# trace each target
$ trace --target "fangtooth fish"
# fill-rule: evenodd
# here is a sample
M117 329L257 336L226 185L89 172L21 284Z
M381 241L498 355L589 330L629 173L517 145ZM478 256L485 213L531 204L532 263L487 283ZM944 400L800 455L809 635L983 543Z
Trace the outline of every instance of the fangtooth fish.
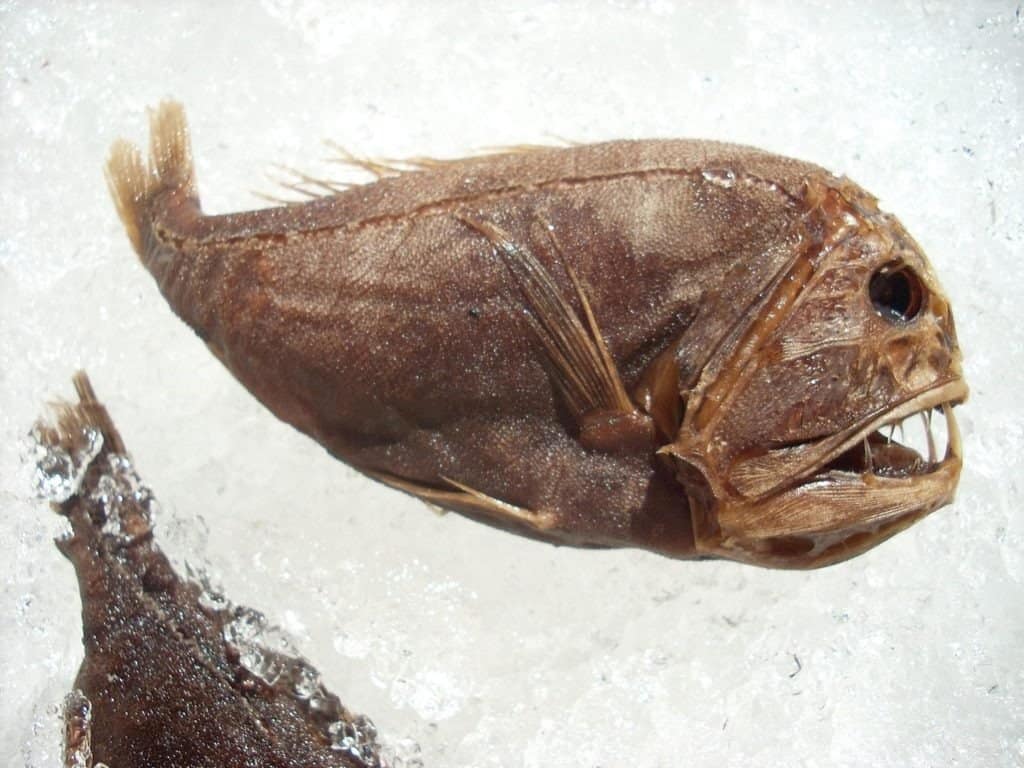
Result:
M722 557L771 567L818 567L859 554L952 500L961 467L961 446L952 410L968 396L949 304L917 242L858 185L807 163L736 145L691 140L621 141L561 148L527 148L455 161L416 160L397 166L351 159L382 178L348 190L330 181L301 176L309 202L213 217L200 210L183 109L167 102L152 113L150 162L128 143L115 143L107 169L110 188L132 243L170 304L242 383L272 411L361 472L431 503L531 537L577 546L637 546L675 557ZM926 419L928 455L883 435L883 428L910 418ZM945 446L933 445L931 412L947 420Z

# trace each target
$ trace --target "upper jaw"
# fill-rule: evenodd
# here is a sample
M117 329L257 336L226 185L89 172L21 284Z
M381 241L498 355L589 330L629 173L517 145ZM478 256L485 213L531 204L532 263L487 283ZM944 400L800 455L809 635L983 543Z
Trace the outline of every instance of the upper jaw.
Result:
M967 399L968 389L963 379L957 378L934 386L901 403L894 408L866 421L851 433L833 438L834 445L827 446L809 474L817 476L851 471L874 476L883 481L888 478L929 474L948 464L962 462L962 442L952 407ZM927 438L927 457L910 448L883 437L879 431L885 427L896 427L914 416L923 416ZM930 416L933 409L940 409L946 420L946 446L940 459L931 431Z

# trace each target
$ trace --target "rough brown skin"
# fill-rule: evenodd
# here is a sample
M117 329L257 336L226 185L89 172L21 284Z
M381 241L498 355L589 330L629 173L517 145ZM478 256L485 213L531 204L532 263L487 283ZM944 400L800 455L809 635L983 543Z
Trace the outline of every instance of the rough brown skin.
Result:
M302 698L293 694L296 665L312 670L304 661L272 653L284 672L270 685L239 662L239 652L226 640L225 627L236 617L235 609L204 607L199 585L180 578L155 542L146 506L148 490L137 496L126 493L109 502L113 466L126 456L123 441L83 373L74 379L81 402L62 408L56 427L39 426L36 433L43 445L73 453L90 429L103 433L103 448L91 461L72 497L53 507L68 519L74 534L57 542L61 551L74 565L81 592L84 658L65 708L65 765L69 768L90 768L101 763L116 768L151 768L155 766L315 768L381 768L381 759L366 720L353 715L317 681ZM361 729L360 758L332 744L332 728ZM117 506L119 536L103 527L111 517L111 502Z
M245 386L279 416L361 471L434 503L511 530L559 543L584 546L638 546L676 557L716 556L776 567L811 567L845 560L951 500L960 470L959 440L950 414L947 455L924 462L911 450L882 445L874 430L915 412L953 406L966 397L952 318L938 283L916 242L858 186L812 165L745 147L700 141L638 141L519 152L437 163L301 204L221 216L200 213L181 105L166 102L153 114L150 164L125 142L115 145L107 171L111 189L132 242L171 305ZM868 293L872 276L899 266L917 305L881 306ZM850 449L862 446L863 462L850 462Z

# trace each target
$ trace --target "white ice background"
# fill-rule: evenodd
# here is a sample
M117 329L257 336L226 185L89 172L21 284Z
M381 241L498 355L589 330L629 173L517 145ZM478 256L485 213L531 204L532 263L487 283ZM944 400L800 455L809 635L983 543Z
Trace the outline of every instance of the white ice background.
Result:
M1024 127L1024 12L1016 2L535 2L345 2L286 0L240 3L190 0L172 3L0 2L0 764L44 768L58 763L54 707L70 686L81 655L79 601L73 571L51 543L60 521L30 495L19 442L48 399L70 395L70 373L84 366L123 432L140 472L164 504L156 535L173 557L207 565L233 600L261 609L287 630L349 707L370 715L388 738L418 741L428 767L807 766L1024 766L1024 466L1024 299ZM114 138L146 139L146 108L169 95L184 101L191 123L202 201L210 213L257 207L274 162L332 174L324 138L370 156L456 156L494 145L659 136L705 137L753 144L843 171L877 195L923 245L951 297L973 397L959 412L967 459L957 502L853 562L812 573L773 572L729 563L685 563L635 551L594 552L552 548L445 515L362 478L262 409L172 313L130 249L103 184L101 165Z

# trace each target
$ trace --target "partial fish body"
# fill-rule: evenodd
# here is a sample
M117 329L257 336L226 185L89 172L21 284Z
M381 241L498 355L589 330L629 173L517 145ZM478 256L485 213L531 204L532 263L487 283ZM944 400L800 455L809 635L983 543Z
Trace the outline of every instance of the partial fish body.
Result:
M219 768L261 766L277 768L385 768L373 723L349 711L322 683L318 672L303 658L285 653L273 640L262 614L232 603L179 576L155 540L151 514L155 499L134 469L118 430L83 372L74 377L79 402L60 406L55 424L38 423L33 433L42 450L36 472L42 488L58 491L51 506L67 519L70 533L57 541L59 549L73 563L80 588L84 658L65 704L65 767L70 768L185 768Z
M724 557L773 567L814 567L861 553L952 499L962 463L953 409L967 395L949 306L918 244L856 184L809 164L744 147L703 141L637 141L521 151L433 164L304 203L222 216L204 216L199 208L182 108L167 102L153 113L150 161L125 142L115 144L108 168L110 187L131 241L173 308L250 391L280 417L323 444L333 455L384 483L485 522L552 542L582 546L638 546L676 557ZM878 432L883 426L935 410L947 418L947 444L926 457Z

